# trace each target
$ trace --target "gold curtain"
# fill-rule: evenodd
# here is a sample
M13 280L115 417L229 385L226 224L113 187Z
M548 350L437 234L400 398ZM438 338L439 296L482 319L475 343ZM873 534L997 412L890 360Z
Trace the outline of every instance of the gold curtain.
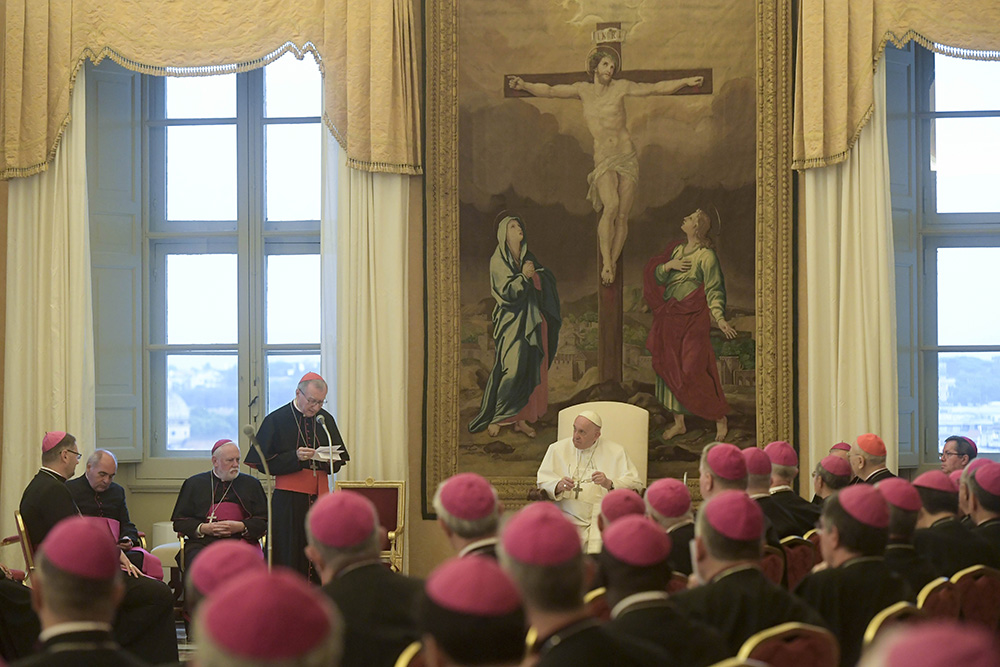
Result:
M874 69L888 41L900 47L913 39L928 48L967 58L1000 60L1000 2L990 0L802 0L800 6L796 67L793 148L793 168L800 169L828 166L844 161L873 110Z
M55 153L62 132L69 120L69 101L76 74L87 58L98 62L107 56L131 70L160 75L177 72L173 68L201 68L184 74L207 74L244 71L265 65L290 50L299 55L318 54L324 74L324 122L346 151L351 168L403 174L421 174L419 70L412 0L241 0L237 3L227 0L4 0L5 29L3 65L0 69L0 136L3 140L0 178L25 177L45 170Z

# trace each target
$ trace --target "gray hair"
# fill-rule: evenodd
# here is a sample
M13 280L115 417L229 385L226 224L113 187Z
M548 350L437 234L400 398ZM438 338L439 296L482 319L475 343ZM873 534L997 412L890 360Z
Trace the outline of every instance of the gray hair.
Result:
M86 463L86 467L90 468L100 463L105 455L109 456L113 461L117 469L118 463L116 457L111 451L104 449L97 449L89 456Z
M438 517L447 525L450 530L463 539L472 539L486 537L495 534L499 525L500 515L500 504L496 489L491 486L494 502L492 513L479 519L462 519L454 516L445 509L440 497L444 486L448 480L444 480L438 487L433 498L432 505Z

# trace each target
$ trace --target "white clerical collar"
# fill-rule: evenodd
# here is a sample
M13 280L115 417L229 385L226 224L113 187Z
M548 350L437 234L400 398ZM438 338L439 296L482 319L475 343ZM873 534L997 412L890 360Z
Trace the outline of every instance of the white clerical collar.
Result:
M774 494L780 492L787 491L791 491L793 490L790 485L779 485L770 488L769 491L770 494Z
M763 493L749 494L750 499L756 500L761 498L768 497L774 492L773 491L767 493Z
M684 526L691 525L694 523L692 520L688 520L675 524L669 528L665 529L668 534Z
M41 466L41 470L43 470L56 476L64 481L67 481L67 478L57 471L53 469L49 468L45 466Z
M484 547L498 544L498 537L490 537L479 540L470 543L460 550L457 556L460 558L465 556L477 549Z
M38 635L38 640L43 643L54 636L72 633L101 631L110 633L112 629L110 624L99 622L79 621L68 622L60 623L44 630Z
M664 600L668 599L668 593L664 591L644 591L626 597L616 604L611 611L611 619L617 618L626 608L638 603L659 600Z

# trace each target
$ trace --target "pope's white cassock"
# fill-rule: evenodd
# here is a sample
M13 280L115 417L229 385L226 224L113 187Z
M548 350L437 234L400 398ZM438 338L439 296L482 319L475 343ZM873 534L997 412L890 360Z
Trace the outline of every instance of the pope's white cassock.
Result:
M582 450L575 448L572 437L560 440L550 445L537 473L537 486L555 500L564 514L580 528L584 548L587 553L598 553L601 549L601 535L597 524L601 502L608 491L602 486L591 481L594 472L603 472L612 482L614 489L629 488L639 491L643 485L636 468L621 445L602 436L590 447ZM578 482L579 491L556 492L557 483L564 477L569 477Z

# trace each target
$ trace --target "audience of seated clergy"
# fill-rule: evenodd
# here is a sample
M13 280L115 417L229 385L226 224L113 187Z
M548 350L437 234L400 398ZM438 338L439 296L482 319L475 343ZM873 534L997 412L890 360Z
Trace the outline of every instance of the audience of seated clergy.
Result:
M306 521L307 542L306 554L319 573L323 591L335 602L344 619L344 647L342 664L346 666L391 667L402 650L420 637L413 616L414 605L423 587L423 582L391 571L380 560L380 537L377 511L373 504L361 494L349 491L339 491L322 496L310 509Z
M690 550L688 546L694 536L694 518L689 488L680 480L672 478L663 478L650 485L644 497L647 515L664 529L674 545L668 557L668 563L672 571L689 576L692 572Z
M601 533L614 522L623 517L630 515L644 515L646 508L642 497L632 489L615 489L607 494L601 502L600 513L598 519L598 526Z
M147 664L119 646L112 633L112 622L124 594L123 574L120 565L120 552L104 521L88 517L72 516L57 523L48 534L36 554L37 565L32 577L31 597L33 606L41 622L41 652L16 662L18 666L53 665L81 665L134 666Z
M971 533L980 537L990 544L995 551L1000 553L1000 464L991 463L979 467L973 471L965 482L967 489L969 509L969 514L975 525Z
M577 528L550 502L535 502L514 514L502 529L499 550L500 564L508 572L520 591L528 620L537 633L536 650L538 667L562 667L568 665L614 665L624 667L636 665L664 665L664 656L655 646L637 641L623 641L610 634L591 617L583 602L592 562L584 557Z
M918 554L912 542L921 504L919 494L909 481L899 478L891 478L877 483L876 488L888 505L889 515L889 526L888 539L883 556L887 567L909 583L912 591L917 594L930 582L938 576L934 567L926 558Z
M865 483L873 485L882 480L895 476L886 467L887 450L882 439L875 434L867 433L858 436L850 452L848 460L859 483Z
M812 476L814 495L812 502L817 505L821 505L823 501L833 493L850 485L853 475L850 465L846 457L827 455L817 465Z
M703 505L697 517L694 547L694 587L672 597L674 604L691 619L705 623L720 631L725 638L728 655L735 655L745 640L757 632L785 622L800 622L823 626L822 617L803 601L767 579L760 569L763 544L764 518L759 506L744 492L731 490L717 493Z
M504 505L499 499L496 489L483 477L474 473L460 473L440 483L433 499L433 506L437 515L439 525L459 557L475 554L496 558L497 532Z
M914 545L917 551L931 562L939 576L950 577L958 571L974 565L981 564L996 568L1000 566L1000 557L984 539L962 526L956 518L958 507L958 491L946 474L939 470L933 470L918 476L913 482L920 496L922 505L918 518L914 539Z
M703 448L699 468L699 487L703 500L708 500L720 492L728 490L739 490L746 493L748 486L748 472L745 458L741 449L729 443L711 443ZM780 549L780 539L769 517L763 515L765 543Z
M974 624L939 619L923 622L901 624L879 635L859 663L859 667L953 667L957 665L964 667L995 667L1000 664L1000 644L995 634Z
M886 607L899 601L915 599L915 595L906 582L886 566L883 556L888 536L889 510L885 499L872 485L853 485L831 496L824 504L820 521L820 548L826 568L806 576L794 592L823 616L825 623L838 639L840 646L840 664L844 667L853 667L859 659L865 631L872 618Z
M85 516L98 517L106 520L127 558L146 575L158 579L163 580L163 568L159 560L140 547L139 531L129 517L124 488L113 481L117 473L117 459L109 450L97 449L87 460L84 474L69 480L66 484L80 512Z
M261 483L251 475L240 472L240 449L235 443L227 439L220 439L212 446L211 457L212 469L195 475L185 480L178 495L171 517L175 531L185 536L183 555L178 555L178 565L183 557L183 568L189 569L202 549L220 540L235 539L257 544L267 532L267 502Z
M964 469L973 460L977 457L978 449L975 443L965 436L953 435L946 438L945 443L940 456L942 473L949 474L954 471Z
M473 554L466 557L453 558L438 566L428 577L417 607L417 615L425 663L430 667L468 667L484 665L502 667L519 665L524 657L526 628L525 615L519 594L513 582L497 563L495 558Z
M256 571L230 580L200 604L195 617L197 644L195 663L200 667L338 667L341 663L344 624L339 612L322 593L297 573L284 568L277 568L274 572Z
M612 609L610 622L605 626L609 632L621 636L624 640L639 639L658 645L669 658L671 664L699 667L711 664L728 657L724 640L720 633L707 625L687 618L669 601L666 588L672 573L668 561L672 546L670 539L659 526L646 517L631 515L622 518L606 529L603 536L603 549L599 557L599 566L606 576L607 600Z
M798 455L787 441L776 441L767 445L764 450L771 462L771 497L787 516L787 523L782 526L774 524L780 538L794 535L801 536L813 528L821 513L817 506L798 495L791 486L798 475Z
M190 568L185 579L185 603L188 610L193 615L202 601L230 580L248 573L267 570L267 566L261 549L240 540L222 540L207 546L201 553L198 559Z
M146 577L118 550L119 561L122 569L129 575L125 580L125 594L114 622L113 633L119 644L140 658L154 664L176 661L178 655L173 614L173 595L163 582ZM45 433L42 444L42 467L24 490L20 504L20 509L30 541L35 548L43 544L51 529L62 519L80 515L65 482L72 477L81 456L74 436L62 431ZM105 528L111 540L111 533L105 521Z

